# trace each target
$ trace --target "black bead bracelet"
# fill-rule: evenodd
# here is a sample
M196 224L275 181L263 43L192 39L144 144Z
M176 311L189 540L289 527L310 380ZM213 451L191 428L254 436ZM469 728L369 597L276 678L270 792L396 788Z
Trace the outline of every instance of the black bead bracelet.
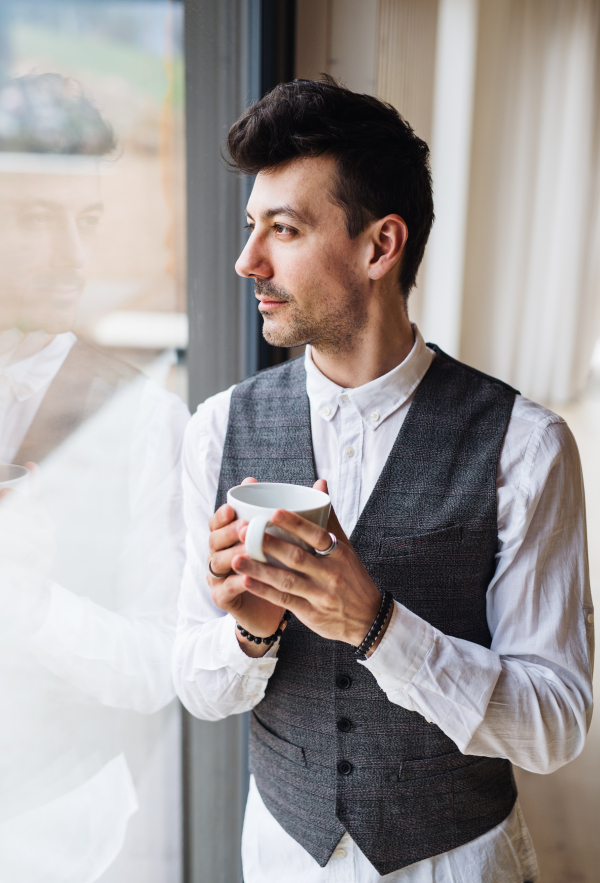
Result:
M390 592L385 591L383 595L379 611L369 631L360 646L354 650L354 654L359 660L363 661L367 659L367 654L379 636L383 628L394 601L393 597Z
M263 643L267 645L272 644L281 636L291 617L291 613L286 610L276 632L272 635L264 638L252 635L238 623L236 624L238 629L243 637L250 642L253 642L258 645Z

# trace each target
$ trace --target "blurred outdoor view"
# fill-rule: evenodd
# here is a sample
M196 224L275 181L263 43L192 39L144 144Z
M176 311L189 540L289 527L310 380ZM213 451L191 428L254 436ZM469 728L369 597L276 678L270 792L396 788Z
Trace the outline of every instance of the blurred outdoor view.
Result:
M76 0L41 2L3 0L0 6L0 463L20 466L26 482L16 487L0 484L0 709L0 879L13 883L176 882L181 879L181 760L180 715L171 679L170 660L183 551L179 463L182 436L188 418L184 358L186 344L182 3L165 0Z
M102 345L118 348L137 364L170 349L160 366L186 345L184 159L183 3L176 0L16 0L5 0L0 6L0 73L6 78L55 73L67 78L88 97L115 132L116 145L100 166L103 212L94 247L85 269L86 282L78 310L77 333ZM40 148L11 137L11 93L5 91L1 109L0 148L3 153L40 152ZM43 151L65 153L63 145L51 143L54 121L47 107L29 107L29 121L39 133L46 131L49 139ZM20 163L11 156L12 166L6 169L9 175Z

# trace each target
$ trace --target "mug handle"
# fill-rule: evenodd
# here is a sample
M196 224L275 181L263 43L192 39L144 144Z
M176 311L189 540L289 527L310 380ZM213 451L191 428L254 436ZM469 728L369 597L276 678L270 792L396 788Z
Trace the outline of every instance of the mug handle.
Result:
M247 554L254 560L263 563L267 563L267 559L264 554L262 548L265 530L270 523L270 518L267 516L257 516L250 520L247 530L245 540L245 546Z

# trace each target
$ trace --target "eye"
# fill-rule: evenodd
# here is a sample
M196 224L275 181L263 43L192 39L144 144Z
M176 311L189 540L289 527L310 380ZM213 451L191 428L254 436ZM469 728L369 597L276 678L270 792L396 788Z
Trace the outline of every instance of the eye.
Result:
M277 233L280 233L284 235L289 234L294 234L296 231L292 228L285 225L279 224L275 224L274 227Z
M94 229L99 225L100 221L100 216L95 214L91 214L79 217L77 222L79 227L83 228Z
M250 233L253 232L254 228L254 224L253 224L248 223L244 225L244 229Z
M52 216L46 212L34 212L23 213L20 217L21 223L26 227L32 229L41 228L50 225L52 222Z

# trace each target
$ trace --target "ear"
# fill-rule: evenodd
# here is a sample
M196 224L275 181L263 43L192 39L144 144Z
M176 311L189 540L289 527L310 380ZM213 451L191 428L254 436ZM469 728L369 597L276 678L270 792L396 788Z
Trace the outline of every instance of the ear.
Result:
M408 237L408 227L400 215L392 214L380 219L372 225L371 231L372 253L368 273L370 279L375 280L383 278L399 262Z

